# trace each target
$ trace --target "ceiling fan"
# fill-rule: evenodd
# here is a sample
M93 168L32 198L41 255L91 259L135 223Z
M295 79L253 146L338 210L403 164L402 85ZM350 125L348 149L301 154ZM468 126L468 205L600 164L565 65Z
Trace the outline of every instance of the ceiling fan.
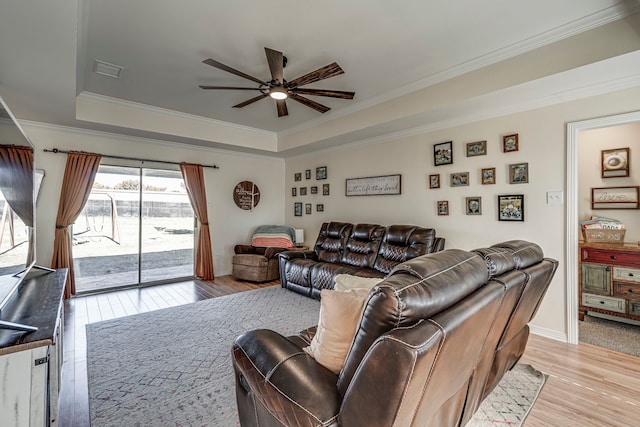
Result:
M203 63L219 69L258 83L257 87L198 86L207 90L253 90L260 91L260 95L233 106L235 108L241 108L269 96L276 101L278 117L287 116L288 114L286 99L290 98L322 113L330 110L330 108L301 95L322 96L345 99L353 99L355 92L332 90L303 88L301 87L318 81L339 75L344 73L341 67L335 62L290 81L285 80L283 76L283 70L286 65L287 59L281 52L264 47L271 75L271 81L264 81L232 68L212 59L205 59Z

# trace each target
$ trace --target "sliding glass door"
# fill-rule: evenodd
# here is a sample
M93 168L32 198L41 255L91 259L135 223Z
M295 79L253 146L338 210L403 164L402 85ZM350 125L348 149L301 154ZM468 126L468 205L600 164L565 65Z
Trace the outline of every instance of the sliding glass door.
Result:
M194 215L179 171L101 165L99 169L89 200L73 227L73 251L77 293L100 291L119 287L136 286L193 277L194 241Z

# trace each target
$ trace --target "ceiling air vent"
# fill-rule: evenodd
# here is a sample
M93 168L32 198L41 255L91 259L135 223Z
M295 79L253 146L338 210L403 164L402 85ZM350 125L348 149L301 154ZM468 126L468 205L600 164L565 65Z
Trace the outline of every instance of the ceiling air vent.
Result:
M95 73L99 74L113 78L118 79L123 69L123 67L98 60L95 60L93 70Z

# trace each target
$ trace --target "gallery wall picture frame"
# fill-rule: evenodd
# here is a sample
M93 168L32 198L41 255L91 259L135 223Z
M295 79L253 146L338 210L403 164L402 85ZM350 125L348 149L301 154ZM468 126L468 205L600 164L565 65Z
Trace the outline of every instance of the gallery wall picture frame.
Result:
M529 183L529 178L528 163L517 163L509 165L509 184L518 184Z
M300 202L295 202L294 205L294 216L302 216L302 203Z
M525 218L524 194L515 194L511 195L498 195L498 221L516 221L523 222Z
M300 173L295 173L294 176L294 181L301 181L302 179L302 174Z
M483 141L479 141L468 143L466 145L466 156L468 157L484 155L487 155L487 141L485 140Z
M300 187L299 192L300 196L303 196L307 195L307 187Z
M401 194L401 174L396 174L394 175L389 175L346 179L345 186L345 196L364 196L387 195L397 195Z
M440 174L430 174L429 177L429 188L432 189L440 188Z
M316 167L316 180L322 180L327 179L327 168L326 166Z
M316 204L316 211L319 212L323 212L324 210L324 204Z
M322 191L322 195L324 196L326 196L330 195L330 184L326 183L328 184L323 184Z
M450 176L450 186L452 187L467 186L469 185L469 172L460 172L456 173L451 173Z
M622 177L628 177L630 172L629 160L630 158L630 151L628 147L622 148L601 150L601 178Z
M482 215L482 198L478 196L474 197L466 197L465 202L466 211L466 215Z
M487 185L496 184L496 168L494 167L492 168L482 168L481 171L481 184L483 185Z
M519 137L517 133L513 133L515 134L504 135L502 139L503 139L503 151L504 153L513 152L519 151Z
M292 187L292 197L296 197L297 195L297 189L296 187Z
M306 215L311 215L312 213L312 205L311 203L307 203L306 205L305 203L305 211Z
M448 201L437 201L437 215L440 216L448 216L449 214L449 205Z
M434 144L433 148L434 154L434 165L437 166L453 164L453 160L452 141Z
M591 188L591 205L592 209L640 209L640 186L625 186L623 187L613 187Z
M311 171L312 170L309 169L305 170L305 179L309 180L310 178L311 180Z
M318 187L316 186L311 186L310 189L310 194L317 194L318 192Z

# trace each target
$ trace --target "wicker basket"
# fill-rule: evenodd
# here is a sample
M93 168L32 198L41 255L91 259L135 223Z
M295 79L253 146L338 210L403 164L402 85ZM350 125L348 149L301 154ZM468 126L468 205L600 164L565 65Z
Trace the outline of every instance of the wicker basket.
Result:
M619 230L601 229L584 229L582 230L585 241L591 243L623 244L626 230L624 229Z

